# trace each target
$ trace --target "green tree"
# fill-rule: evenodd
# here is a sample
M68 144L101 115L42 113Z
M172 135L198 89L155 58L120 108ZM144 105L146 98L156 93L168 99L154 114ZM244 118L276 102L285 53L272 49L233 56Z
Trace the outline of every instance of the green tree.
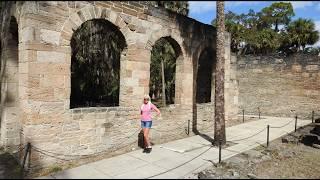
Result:
M279 51L288 54L293 53L305 48L308 45L313 45L318 41L319 37L318 31L315 30L315 26L312 20L301 19L291 22L291 18L294 16L294 12L291 3L277 2L267 7L263 8L261 12L256 12L251 9L246 13L238 15L230 11L225 14L225 26L227 31L231 33L231 51L240 54L254 54L259 53L264 54ZM216 27L216 20L214 19L211 24ZM279 33L279 25L284 25L284 26Z
M165 38L161 38L161 39L157 41L152 50L151 55L151 67L150 71L151 75L149 87L150 91L150 96L155 98L156 102L159 98L160 94L162 94L162 105L170 104L174 103L174 99L173 99L175 91L175 73L176 59L178 55L171 43ZM189 9L188 1L150 1L151 5L163 7L170 10L186 16L188 15Z
M288 24L291 20L291 16L292 18L295 14L293 10L292 4L289 2L275 2L277 3L272 3L271 6L263 8L262 11L262 15L264 20L269 23L273 25L274 25L275 31L277 32L279 31L278 26L282 24L284 25L288 25Z
M170 10L186 16L188 15L189 11L189 6L188 1L149 1L149 3L155 6L158 6L163 7Z
M160 94L162 94L162 98L161 103L163 105L170 104L174 103L174 98L173 100L175 89L175 75L176 61L178 54L170 42L165 38L160 38L155 44L152 49L151 53L150 76L150 85L149 83L150 91L150 96L154 97L155 102L159 101L160 97ZM162 62L164 67L162 68ZM164 73L164 79L162 77ZM164 89L162 88L164 84Z
M272 52L278 48L280 47L279 34L274 31L270 29L264 29L262 30L257 32L257 42L259 42L258 45L257 50L262 54L266 54Z
M244 21L243 17L245 16L238 15L232 12L233 11L228 11L225 15L225 25L226 31L228 31L231 35L231 50L234 52L238 52L240 43L244 40L244 36L245 30ZM214 19L211 23L215 28L216 26L216 19Z
M306 19L300 18L290 23L287 30L288 36L286 37L290 40L288 41L289 47L294 47L296 51L304 50L306 45L312 45L316 43L319 39L319 33L315 28L315 23L310 19Z
M124 37L118 29L113 25L111 23L101 19L86 21L82 26L74 32L71 42L72 51L71 80L72 85L71 88L71 107L84 106L113 106L118 105L120 80L120 55L122 51L126 46Z

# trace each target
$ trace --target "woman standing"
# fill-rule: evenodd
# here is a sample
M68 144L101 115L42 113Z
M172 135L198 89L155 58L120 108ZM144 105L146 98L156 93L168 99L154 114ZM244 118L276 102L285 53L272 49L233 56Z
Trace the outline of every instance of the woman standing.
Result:
M149 132L152 125L152 119L151 114L152 110L156 111L158 116L159 114L160 116L160 111L155 105L151 103L151 100L149 95L145 95L144 98L143 103L141 107L141 113L140 111L141 117L141 128L143 129L144 141L144 147L145 147L143 152L150 153L152 149L151 144L149 140Z

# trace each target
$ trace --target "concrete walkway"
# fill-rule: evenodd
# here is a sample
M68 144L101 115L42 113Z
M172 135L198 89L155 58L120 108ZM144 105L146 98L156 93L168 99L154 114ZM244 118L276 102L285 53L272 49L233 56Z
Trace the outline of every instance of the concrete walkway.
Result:
M117 179L122 178L168 178L172 179L183 178L198 178L192 174L199 172L212 165L212 162L218 162L218 148L212 147L210 142L198 135L162 144L153 146L153 151L149 154L142 153L141 149L134 151L125 154L91 163L67 170L41 178L52 179L66 179L101 178L106 179L113 178ZM290 132L294 131L295 123L293 118L283 118L262 116L260 120L245 123L227 128L226 130L227 142L233 142L231 146L222 149L222 161L240 153L266 143L266 138L267 132L266 128L268 124L272 127L282 127L280 128L270 128L270 141L280 137ZM311 123L311 120L298 120L298 127ZM213 137L213 133L207 133L208 136ZM251 136L251 138L243 139Z

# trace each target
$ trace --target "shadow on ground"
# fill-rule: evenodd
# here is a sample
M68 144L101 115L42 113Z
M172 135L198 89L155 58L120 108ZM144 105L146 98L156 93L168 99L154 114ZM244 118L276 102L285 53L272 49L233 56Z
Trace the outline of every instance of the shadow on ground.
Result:
M20 165L18 163L12 155L6 152L1 152L0 150L0 179L23 179L23 177L21 171Z

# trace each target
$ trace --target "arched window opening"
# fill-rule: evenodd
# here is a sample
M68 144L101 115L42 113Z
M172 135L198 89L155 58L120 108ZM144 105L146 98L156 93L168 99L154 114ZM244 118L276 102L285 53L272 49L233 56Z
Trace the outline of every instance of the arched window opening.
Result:
M215 57L215 53L212 49L206 48L201 52L198 63L197 76L197 83L196 102L199 103L206 103L211 102L212 95L214 92L214 71L216 62Z
M96 107L119 106L120 75L120 62L121 54L126 47L126 42L123 35L116 26L104 19L95 19L84 22L74 33L71 40L72 57L71 70L71 89L70 106L71 108L82 107Z
M154 103L158 106L162 107L171 104L175 104L175 96L176 64L177 60L181 55L181 48L175 40L170 37L163 37L156 41L156 42L152 48L151 55L150 74L149 93Z

